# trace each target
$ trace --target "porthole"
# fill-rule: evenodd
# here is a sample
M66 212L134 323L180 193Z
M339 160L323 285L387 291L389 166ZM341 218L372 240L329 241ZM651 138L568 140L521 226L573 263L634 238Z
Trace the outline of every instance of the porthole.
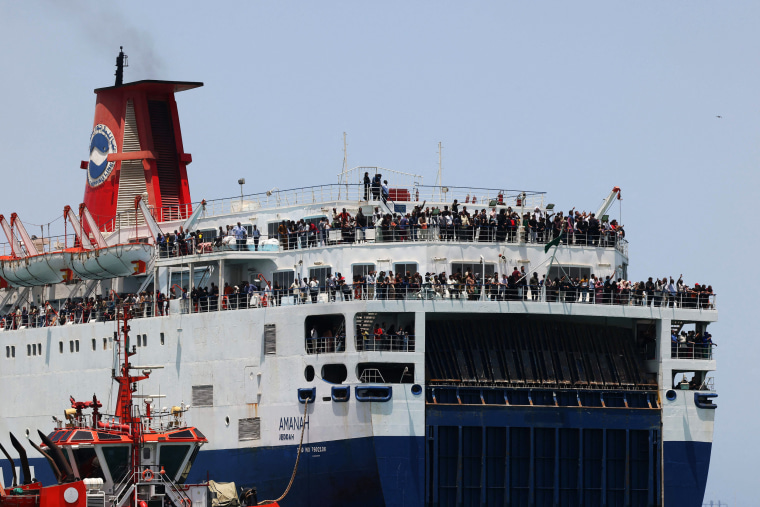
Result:
M307 382L310 382L314 380L315 373L314 368L312 365L307 365L304 371L304 375Z
M230 422L230 420L229 416L226 416L225 419L225 425L228 426L229 426Z
M671 389L666 392L666 398L671 401L673 401L677 398L677 394L676 391Z
M421 394L422 392L422 386L418 384L414 384L411 388L411 390L412 394L417 395Z
M25 430L25 436L28 438L30 435L30 430L31 429L27 428Z

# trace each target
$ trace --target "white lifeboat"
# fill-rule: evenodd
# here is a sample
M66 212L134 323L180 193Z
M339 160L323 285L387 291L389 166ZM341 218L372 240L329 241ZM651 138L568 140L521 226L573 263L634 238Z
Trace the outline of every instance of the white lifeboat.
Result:
M63 281L68 274L63 252L40 253L15 213L12 213L10 225L1 214L0 217L0 224L11 246L11 256L0 258L0 276L12 285L27 287L59 283ZM13 232L15 228L23 242L23 248Z
M61 283L67 275L67 267L63 252L54 252L13 259L0 260L0 275L12 285L25 287Z
M92 280L100 280L145 273L146 267L153 256L155 251L153 245L142 243L131 243L129 244L119 244L102 248L65 253L65 264L74 274L83 279Z
M145 243L134 243L120 244L108 246L91 215L82 203L79 210L82 221L87 224L93 239L83 230L82 223L72 212L69 206L64 207L64 219L68 219L73 227L81 248L64 252L66 267L83 280L101 280L134 275L144 273L155 252L155 246Z

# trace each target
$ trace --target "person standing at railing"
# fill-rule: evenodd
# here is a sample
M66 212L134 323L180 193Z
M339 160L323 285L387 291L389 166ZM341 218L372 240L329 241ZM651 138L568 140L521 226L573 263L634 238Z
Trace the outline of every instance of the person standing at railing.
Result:
M365 201L369 201L370 197L371 187L371 180L368 172L365 172L364 179L363 177L364 191L364 199Z
M386 205L389 197L389 192L388 181L383 179L383 183L381 188L382 194L382 200Z
M382 175L378 173L376 173L373 179L372 184L372 189L373 199L376 201L380 200L381 193Z
M246 249L246 230L241 226L241 222L237 222L236 228L235 226L232 231L236 240L237 251L241 251Z

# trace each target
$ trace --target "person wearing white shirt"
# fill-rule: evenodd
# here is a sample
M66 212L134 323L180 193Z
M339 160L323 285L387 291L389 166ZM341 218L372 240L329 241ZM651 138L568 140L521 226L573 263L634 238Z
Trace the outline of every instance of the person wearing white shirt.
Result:
M375 293L375 278L374 271L369 271L365 278L365 283L366 299L370 299L370 300L374 299Z

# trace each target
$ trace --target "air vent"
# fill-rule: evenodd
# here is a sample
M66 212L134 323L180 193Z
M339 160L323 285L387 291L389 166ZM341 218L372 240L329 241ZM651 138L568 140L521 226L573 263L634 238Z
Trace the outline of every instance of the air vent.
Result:
M275 324L265 324L264 328L265 338L265 354L270 355L276 355L276 328Z
M239 441L250 440L260 440L260 418L254 418L238 419L238 425Z
M213 385L201 385L197 386L192 386L192 402L193 406L197 407L206 406L213 406Z

